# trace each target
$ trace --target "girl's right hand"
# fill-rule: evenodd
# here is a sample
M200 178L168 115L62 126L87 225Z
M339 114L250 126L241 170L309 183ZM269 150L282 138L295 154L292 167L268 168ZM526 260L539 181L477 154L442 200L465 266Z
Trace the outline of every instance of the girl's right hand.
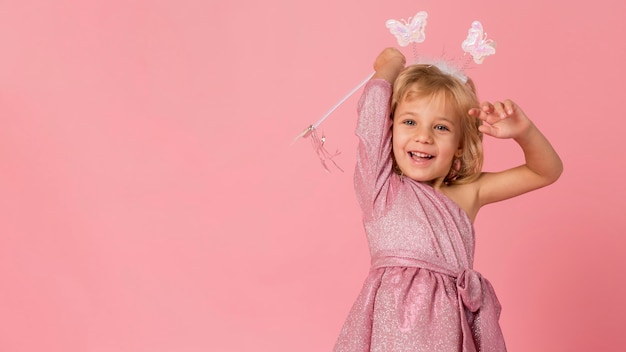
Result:
M376 72L373 78L382 78L393 84L393 83L398 75L404 68L406 61L405 56L396 48L389 47L385 49L379 54L374 63L374 68Z

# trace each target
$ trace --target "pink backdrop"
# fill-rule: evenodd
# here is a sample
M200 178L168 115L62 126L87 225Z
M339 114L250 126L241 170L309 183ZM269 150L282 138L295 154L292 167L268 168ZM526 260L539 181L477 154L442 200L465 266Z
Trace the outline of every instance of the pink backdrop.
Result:
M419 48L427 54L455 56L472 20L479 19L498 44L498 54L471 71L483 99L514 98L553 142L565 162L565 173L554 186L482 210L477 220L477 268L493 283L504 308L501 321L510 351L623 351L626 316L624 189L624 81L626 77L625 2L521 1L342 1L58 0L0 1L0 319L0 351L329 351L368 271L369 257L352 185L356 96L323 125L330 148L343 151L337 160L347 171L325 174L306 139L290 146L293 137L369 73L377 52L396 43L384 26L386 19L410 17L420 9L430 12L427 39ZM513 142L487 140L486 170L515 166L523 158Z

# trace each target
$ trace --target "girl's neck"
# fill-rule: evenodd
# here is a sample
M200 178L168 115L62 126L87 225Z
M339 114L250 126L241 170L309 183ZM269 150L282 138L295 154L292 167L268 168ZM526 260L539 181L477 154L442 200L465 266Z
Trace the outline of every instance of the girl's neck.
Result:
M434 189L439 190L447 186L447 185L444 181L444 179L434 179L436 180L424 181L419 181L415 180L413 181L419 182L425 185L427 185L433 188Z

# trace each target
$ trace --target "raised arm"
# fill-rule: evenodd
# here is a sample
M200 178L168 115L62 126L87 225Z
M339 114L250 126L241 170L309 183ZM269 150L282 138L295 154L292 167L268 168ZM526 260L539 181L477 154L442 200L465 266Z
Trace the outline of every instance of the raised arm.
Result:
M384 49L375 60L374 67L376 71L371 81L366 85L357 107L359 117L357 121L356 134L359 139L359 144L357 150L357 161L354 178L357 197L366 218L378 212L376 207L384 206L383 202L379 202L381 194L385 193L388 178L393 172L393 165L391 157L391 134L390 103L392 92L392 85L400 71L404 68L404 57L397 49Z
M510 100L492 103L487 102L483 103L480 109L473 109L470 113L481 118L485 123L479 129L485 134L497 138L513 138L523 150L526 164L504 171L495 173L483 173L478 181L478 202L480 206L513 197L548 185L556 181L561 175L563 168L561 160L556 152L547 139L526 115L519 106Z

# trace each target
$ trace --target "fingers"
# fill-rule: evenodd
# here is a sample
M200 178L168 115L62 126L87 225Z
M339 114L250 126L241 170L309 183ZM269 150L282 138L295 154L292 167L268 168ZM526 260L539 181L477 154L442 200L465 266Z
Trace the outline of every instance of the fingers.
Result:
M502 119L502 117L497 113L499 104L498 103L482 102L478 108L471 108L468 112L470 116L473 116L489 124L493 124Z
M531 125L530 121L516 103L508 99L503 101L487 102L480 103L480 107L470 109L469 114L485 122L478 128L482 133L498 138L515 138L525 131Z
M487 102L483 102L481 105L481 109L486 115L490 115L493 114L498 116L501 118L505 118L506 116L504 105L502 102L497 101L493 103Z
M494 137L497 133L497 130L491 126L489 125L484 125L484 124L479 126L478 130L484 134Z
M481 109L479 108L471 108L468 113L469 113L470 117L471 116L479 117L481 113Z
M470 115L478 117L484 121L494 121L496 117L500 119L503 119L515 113L517 107L515 103L509 99L502 102L498 101L492 103L487 101L480 104L480 108L474 108L470 109Z
M508 138L514 135L515 133L516 126L520 126L520 119L518 118L525 116L518 107L511 99L506 99L508 100L491 102L487 101L481 103L479 107L470 109L469 114L479 119L485 123L478 128L481 132L487 135L498 138Z

